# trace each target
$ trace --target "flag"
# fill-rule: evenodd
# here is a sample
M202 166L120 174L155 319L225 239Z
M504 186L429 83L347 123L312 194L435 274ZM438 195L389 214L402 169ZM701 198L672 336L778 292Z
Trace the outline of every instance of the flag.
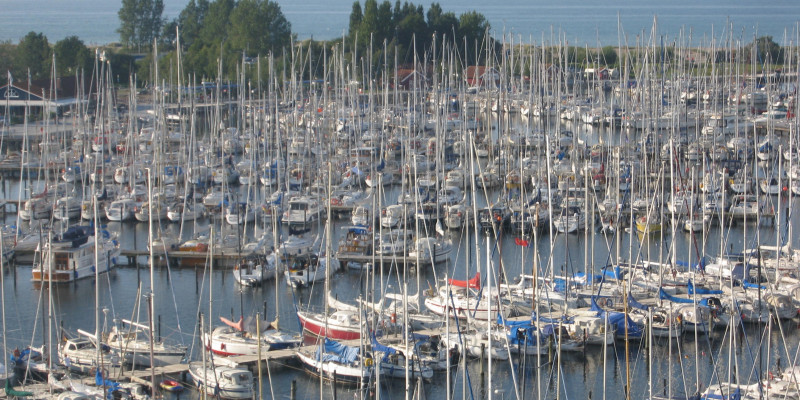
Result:
M527 240L519 238L515 238L515 244L521 246L528 247L530 246L530 242Z

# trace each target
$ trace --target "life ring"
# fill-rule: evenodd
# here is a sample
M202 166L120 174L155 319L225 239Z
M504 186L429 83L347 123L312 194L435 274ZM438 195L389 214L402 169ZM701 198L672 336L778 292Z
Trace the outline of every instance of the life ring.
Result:
M391 316L391 320L392 324L396 324L396 313L392 313Z

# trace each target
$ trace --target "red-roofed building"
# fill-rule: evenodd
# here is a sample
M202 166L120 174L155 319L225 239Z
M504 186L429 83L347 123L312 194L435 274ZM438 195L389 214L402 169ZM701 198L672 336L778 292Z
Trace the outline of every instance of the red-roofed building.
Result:
M500 81L500 74L496 69L483 66L470 66L466 69L465 76L465 81L468 86L488 86L495 87L499 85Z
M430 84L430 80L421 72L416 69L401 68L397 70L396 78L397 78L396 86L405 90L415 89L424 90L428 88Z

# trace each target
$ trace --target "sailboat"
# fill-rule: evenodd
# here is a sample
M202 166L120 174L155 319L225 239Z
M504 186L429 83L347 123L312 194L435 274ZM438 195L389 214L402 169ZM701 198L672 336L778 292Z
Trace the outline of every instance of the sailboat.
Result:
M374 361L370 352L362 353L359 347L348 346L327 338L314 351L300 350L297 354L305 369L314 376L320 376L324 379L346 384L356 385L360 387L365 386L374 372Z
M441 315L454 315L461 319L471 318L484 321L494 319L498 313L508 314L508 309L499 309L497 305L487 296L480 298L476 297L480 287L480 273L477 273L472 279L465 281L449 279L450 290L444 285L439 288L438 293L429 288L427 297L424 302L427 309L436 314Z
M263 350L267 351L284 349L299 346L302 340L300 336L281 331L276 328L274 323L263 321L256 325L255 317L249 317L245 321L242 317L237 323L220 316L220 320L226 325L215 328L210 334L204 333L203 341L208 349L215 354L223 356L254 355L258 354L259 342ZM258 333L257 326L262 330Z
M135 367L151 367L150 358L150 339L151 333L148 326L120 318L112 328L105 342L111 349L119 354L124 362ZM161 366L181 363L187 352L187 346L165 344L163 341L154 341L152 347L154 366Z
M77 329L78 337L68 337L65 332L62 335L62 342L59 344L58 355L59 362L71 371L85 374L97 369L98 364L101 364L103 370L109 370L120 365L120 359L116 354L112 353L110 347L100 344L100 357L101 361L98 361L98 340L93 334Z
M204 362L191 362L189 365L189 373L193 380L199 388L209 395L227 399L252 399L255 395L253 374L245 368L240 368L235 363L225 360L217 359L213 361L213 365L204 365Z

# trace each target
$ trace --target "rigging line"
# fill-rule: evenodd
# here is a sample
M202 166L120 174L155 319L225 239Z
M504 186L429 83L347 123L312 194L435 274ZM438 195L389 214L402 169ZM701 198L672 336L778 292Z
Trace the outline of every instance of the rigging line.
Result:
M472 390L471 377L467 368L466 367L466 348L462 336L462 331L460 327L459 320L455 312L456 309L452 293L453 292L448 290L448 296L450 299L451 305L453 312L457 330L457 335L461 349L463 353L461 357L465 365L464 371L466 375L467 381L467 386L469 387L469 391L471 400L474 400L474 394ZM451 318L448 311L446 318ZM447 332L448 336L450 335L450 332ZM448 352L448 358L449 356L449 350Z

